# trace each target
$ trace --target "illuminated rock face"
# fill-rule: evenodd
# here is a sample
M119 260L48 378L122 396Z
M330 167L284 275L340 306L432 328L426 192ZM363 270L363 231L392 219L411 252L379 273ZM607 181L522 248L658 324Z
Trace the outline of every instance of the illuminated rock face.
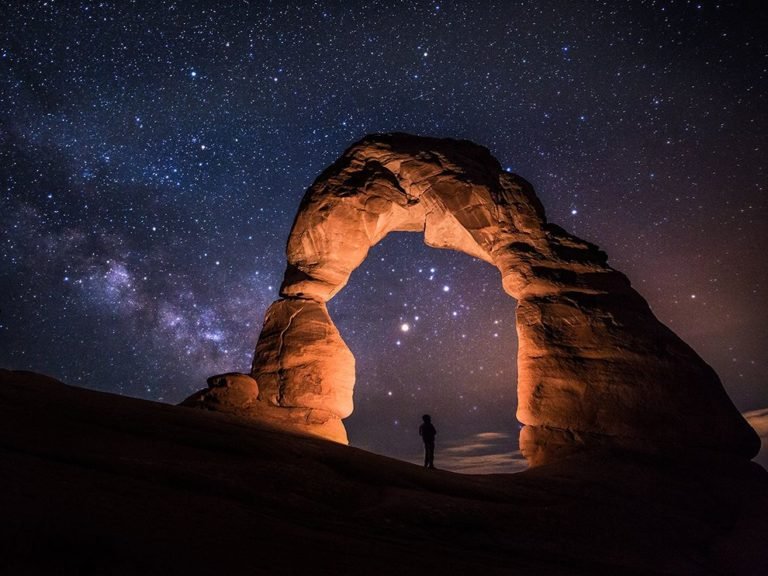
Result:
M518 336L518 418L524 425L520 446L532 465L546 463L580 449L622 448L658 454L719 452L751 458L759 449L759 440L729 400L715 372L684 342L658 321L624 275L608 267L605 253L546 221L544 211L531 186L518 176L505 172L485 148L466 141L389 134L369 136L351 147L316 179L303 198L287 244L287 266L278 301L269 308L250 372L260 391L249 405L252 413L258 405L259 417L284 421L283 411L305 411L288 423L296 429L344 440L341 419L351 414L355 362L328 314L324 303L341 290L372 247L391 231L422 231L427 245L461 251L497 266L505 292L518 301L516 317ZM221 388L213 387L189 400L203 407L226 410Z
M259 382L260 397L272 405L308 408L329 413L341 418L349 416L353 409L352 394L355 377L355 360L329 316L324 302L302 299L277 300L268 310L255 353L251 375Z

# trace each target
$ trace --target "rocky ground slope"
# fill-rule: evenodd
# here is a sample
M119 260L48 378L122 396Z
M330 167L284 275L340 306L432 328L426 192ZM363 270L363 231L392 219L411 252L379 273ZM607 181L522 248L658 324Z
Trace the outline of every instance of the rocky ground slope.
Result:
M350 574L588 574L655 575L768 574L768 472L753 463L727 459L672 462L622 453L575 457L513 475L472 476L432 471L321 439L283 433L235 416L172 406L74 388L35 373L0 371L0 574Z

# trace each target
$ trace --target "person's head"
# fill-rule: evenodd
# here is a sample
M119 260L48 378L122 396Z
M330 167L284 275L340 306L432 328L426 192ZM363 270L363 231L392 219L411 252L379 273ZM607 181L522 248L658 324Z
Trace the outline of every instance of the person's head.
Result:
M427 423L431 422L431 416L427 414L426 414L422 416L422 420L426 423Z

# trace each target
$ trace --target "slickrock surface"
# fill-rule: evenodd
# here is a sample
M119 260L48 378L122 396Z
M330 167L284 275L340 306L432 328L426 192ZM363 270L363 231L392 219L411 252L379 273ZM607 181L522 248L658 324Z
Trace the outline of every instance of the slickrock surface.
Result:
M0 574L9 575L241 575L388 575L459 574L557 576L754 576L768 574L768 473L758 465L733 457L677 461L624 452L611 456L579 455L513 475L470 476L425 469L318 438L279 431L249 418L183 408L70 387L37 373L0 371Z
M607 265L607 256L595 246L546 221L544 211L531 186L519 176L505 172L488 150L471 142L398 134L370 135L351 147L313 183L304 196L287 244L287 266L279 300L270 309L255 353L251 375L258 384L262 418L281 420L283 411L301 409L320 418L306 418L296 429L343 440L334 421L332 436L327 434L327 423L351 413L355 362L323 305L342 288L373 246L392 231L422 231L427 245L464 252L498 267L505 292L518 301L518 419L525 425L520 445L532 466L550 462L577 450L623 448L654 454L728 453L747 460L757 453L760 441L732 404L714 371L689 346L656 319L645 300L631 286L627 278ZM201 393L185 403L211 409L223 409L232 404L214 399L221 390Z

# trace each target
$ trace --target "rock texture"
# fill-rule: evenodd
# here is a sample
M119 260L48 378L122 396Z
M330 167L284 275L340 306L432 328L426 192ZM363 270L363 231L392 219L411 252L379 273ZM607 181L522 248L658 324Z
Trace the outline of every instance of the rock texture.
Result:
M759 450L759 439L731 403L714 371L684 342L658 321L625 276L609 267L604 252L548 222L531 186L519 176L505 172L487 149L466 141L389 134L369 136L352 146L314 182L305 194L288 241L286 270L279 300L269 310L255 354L251 375L258 382L259 394L248 406L261 406L264 414L299 409L337 423L351 412L355 362L328 315L324 303L341 290L372 247L391 231L422 231L427 245L462 251L498 267L505 292L518 301L518 418L524 425L520 445L532 465L543 464L583 449L620 448L658 454L726 453L749 459ZM196 404L212 408L229 406L215 387L197 396ZM308 418L302 429L322 434Z
M343 418L352 413L352 393L355 377L355 363L353 355L342 339L328 313L324 302L302 299L284 299L273 303L267 311L263 328L257 344L252 370L252 375L259 383L261 397L272 405L310 408Z
M181 405L196 408L228 413L267 423L274 427L294 432L306 432L344 444L348 443L347 434L339 416L325 410L302 406L295 407L282 405L269 402L260 394L257 381L249 375L238 373L229 373L208 378L208 389L202 390L186 399Z
M212 414L64 385L43 375L0 370L0 574L17 576L154 575L335 575L397 576L454 574L568 576L752 576L768 574L768 473L757 464L726 457L700 462L672 462L629 454L577 456L515 474L473 475L434 470L314 438L284 433L251 418Z

